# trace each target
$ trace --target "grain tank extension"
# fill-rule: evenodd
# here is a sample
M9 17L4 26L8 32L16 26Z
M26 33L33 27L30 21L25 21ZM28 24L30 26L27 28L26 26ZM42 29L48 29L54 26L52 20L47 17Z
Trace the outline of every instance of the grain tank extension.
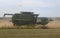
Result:
M14 25L21 25L32 24L36 24L38 14L34 14L33 12L22 12L19 14L17 13L12 16L12 21Z

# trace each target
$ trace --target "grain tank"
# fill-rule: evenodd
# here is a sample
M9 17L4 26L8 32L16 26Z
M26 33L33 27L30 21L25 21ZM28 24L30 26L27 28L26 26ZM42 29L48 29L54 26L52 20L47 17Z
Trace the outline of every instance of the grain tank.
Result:
M25 25L32 24L36 24L37 19L38 15L39 14L34 14L34 12L23 12L19 13L15 13L13 16L12 14L12 21L14 25Z

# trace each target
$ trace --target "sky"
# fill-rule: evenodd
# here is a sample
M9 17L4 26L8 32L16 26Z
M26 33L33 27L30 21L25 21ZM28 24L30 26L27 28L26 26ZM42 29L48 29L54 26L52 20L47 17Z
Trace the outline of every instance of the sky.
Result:
M0 0L0 18L1 16L2 18L5 13L9 14L20 13L22 11L30 11L36 13L34 14L39 14L39 17L60 17L60 0Z

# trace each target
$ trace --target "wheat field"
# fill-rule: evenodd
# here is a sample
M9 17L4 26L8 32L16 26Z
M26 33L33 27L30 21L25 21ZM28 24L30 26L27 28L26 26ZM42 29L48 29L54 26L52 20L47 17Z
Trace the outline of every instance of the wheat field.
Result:
M60 29L0 29L0 38L60 38ZM0 20L0 28L13 28L15 26L11 23L13 22L9 22L5 20ZM46 27L51 28L60 28L60 21L53 21L49 22L46 26ZM41 25L36 25L33 27L37 28L41 28L39 27L43 25ZM24 27L23 25L22 27Z

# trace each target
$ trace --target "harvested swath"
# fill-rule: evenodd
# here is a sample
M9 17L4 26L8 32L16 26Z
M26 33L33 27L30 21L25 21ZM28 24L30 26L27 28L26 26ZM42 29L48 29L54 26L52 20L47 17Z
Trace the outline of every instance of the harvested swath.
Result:
M46 25L48 28L60 28L60 21L53 21L49 23Z

